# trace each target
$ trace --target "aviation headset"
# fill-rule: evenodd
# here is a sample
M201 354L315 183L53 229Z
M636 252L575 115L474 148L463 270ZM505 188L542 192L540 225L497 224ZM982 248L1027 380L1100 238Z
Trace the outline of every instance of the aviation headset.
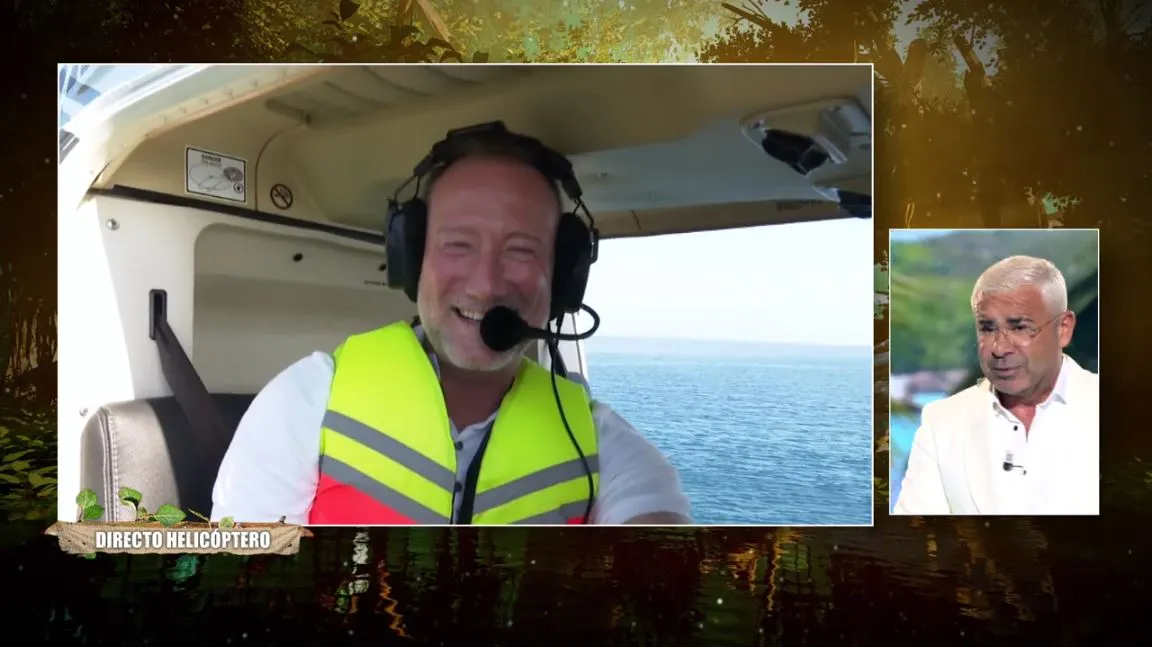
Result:
M582 200L582 192L569 159L536 139L508 131L502 121L495 121L449 131L444 139L434 145L429 153L414 169L411 177L399 186L389 201L386 231L387 276L389 285L401 287L412 302L416 302L426 240L428 212L427 200L421 196L420 184L432 171L442 172L455 162L474 154L506 154L534 166L554 186L558 184L577 209L582 210L588 220L588 224L573 211L561 213L555 243L554 262L549 320L556 320L559 334L562 316L586 310L599 319L583 302L591 264L597 260L599 236L593 220ZM596 495L590 465L568 422L562 405L556 380L558 365L563 366L555 340L546 341L552 360L551 381L558 411L569 438L583 465L588 482L588 495L583 521L588 523ZM491 436L490 432L485 436L468 472L466 489L474 489L484 451ZM417 183L414 197L402 203L398 194L411 182ZM466 523L470 523L472 514L469 510Z
M549 320L555 320L582 309L591 264L597 259L599 237L590 214L582 200L582 190L576 179L571 163L566 157L534 138L510 132L500 120L449 131L444 139L434 145L429 153L414 169L411 177L397 189L388 206L386 250L388 284L402 287L411 301L416 302L427 231L428 205L420 190L420 183L433 171L442 172L455 162L474 153L513 151L512 157L521 159L535 168L554 185L558 184L567 196L588 217L589 225L574 212L562 212L556 236ZM415 197L403 202L398 201L399 192L412 182L417 182Z

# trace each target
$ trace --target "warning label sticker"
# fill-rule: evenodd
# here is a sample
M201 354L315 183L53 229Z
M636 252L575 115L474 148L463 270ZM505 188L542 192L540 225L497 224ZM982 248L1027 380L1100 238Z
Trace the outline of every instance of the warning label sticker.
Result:
M190 194L200 195L240 203L246 203L246 160L192 147L186 147L186 191Z

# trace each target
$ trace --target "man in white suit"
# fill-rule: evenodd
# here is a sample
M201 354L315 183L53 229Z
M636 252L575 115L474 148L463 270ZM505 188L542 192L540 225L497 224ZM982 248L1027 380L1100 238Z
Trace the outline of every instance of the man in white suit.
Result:
M1064 353L1073 336L1076 315L1068 309L1067 287L1060 271L1048 260L1016 255L994 264L978 278L971 297L980 365L986 379L954 395L923 407L921 426L915 435L894 515L1094 515L1099 513L1099 376L1084 369Z

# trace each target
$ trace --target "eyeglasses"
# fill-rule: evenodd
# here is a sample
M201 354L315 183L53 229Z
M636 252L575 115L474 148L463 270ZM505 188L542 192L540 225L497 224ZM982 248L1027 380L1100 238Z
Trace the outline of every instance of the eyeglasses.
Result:
M1060 313L1038 326L1025 322L1012 323L1008 328L1001 328L989 322L982 322L977 325L977 342L982 345L992 343L998 335L1002 334L1007 342L1013 346L1020 347L1028 345L1044 328L1064 315L1066 313Z

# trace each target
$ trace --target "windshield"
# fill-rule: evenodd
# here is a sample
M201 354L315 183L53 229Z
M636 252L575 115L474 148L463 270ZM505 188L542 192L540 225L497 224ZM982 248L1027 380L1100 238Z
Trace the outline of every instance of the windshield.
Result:
M165 66L157 65L60 65L58 73L58 88L59 104L58 127L62 129L95 100L119 87Z
M76 136L66 128L80 113L91 106L97 99L162 67L158 65L58 65L58 106L59 150L58 163L62 163L77 142Z

